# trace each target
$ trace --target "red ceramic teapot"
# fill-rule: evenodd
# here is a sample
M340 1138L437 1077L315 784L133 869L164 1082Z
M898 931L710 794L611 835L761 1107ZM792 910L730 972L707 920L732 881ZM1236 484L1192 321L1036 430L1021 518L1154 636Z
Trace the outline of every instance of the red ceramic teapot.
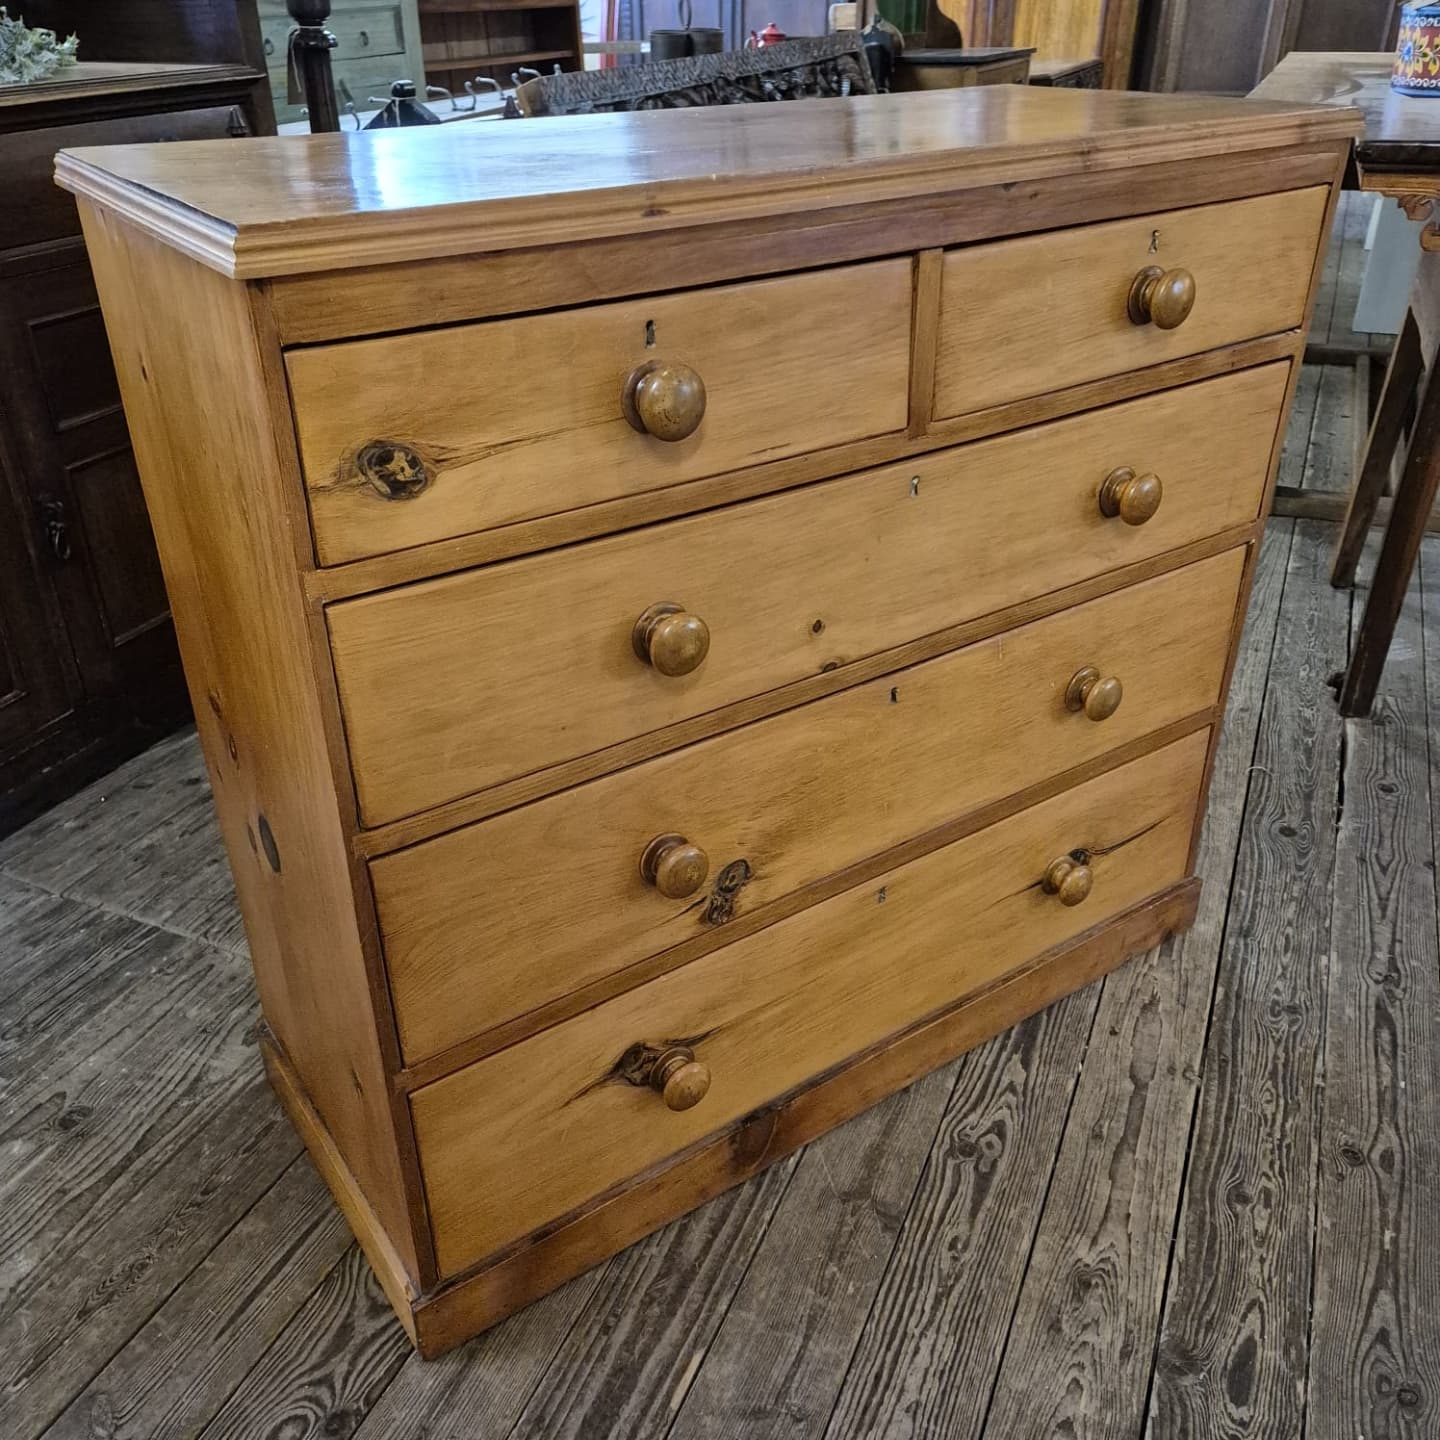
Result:
M747 43L747 48L762 48L788 39L772 19L763 30L758 33L751 31Z

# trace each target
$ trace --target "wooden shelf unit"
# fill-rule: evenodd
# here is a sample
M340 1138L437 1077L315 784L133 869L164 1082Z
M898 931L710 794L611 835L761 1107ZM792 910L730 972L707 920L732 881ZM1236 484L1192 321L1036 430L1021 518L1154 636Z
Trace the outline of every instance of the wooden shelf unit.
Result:
M522 65L548 68L557 63L562 70L577 70L583 66L578 4L573 0L541 0L421 0L419 12L427 82L460 93L466 81L482 74L508 84L513 71Z

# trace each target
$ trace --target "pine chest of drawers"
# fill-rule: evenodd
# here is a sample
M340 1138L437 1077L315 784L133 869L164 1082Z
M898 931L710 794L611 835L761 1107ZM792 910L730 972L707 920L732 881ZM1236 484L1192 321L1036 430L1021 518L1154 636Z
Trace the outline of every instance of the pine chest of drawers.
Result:
M80 204L256 968L271 1078L420 1349L437 1353L964 1049L1190 923L1208 772L1326 231L1354 120L1349 113L1212 100L1002 88L349 136L64 152L57 173Z

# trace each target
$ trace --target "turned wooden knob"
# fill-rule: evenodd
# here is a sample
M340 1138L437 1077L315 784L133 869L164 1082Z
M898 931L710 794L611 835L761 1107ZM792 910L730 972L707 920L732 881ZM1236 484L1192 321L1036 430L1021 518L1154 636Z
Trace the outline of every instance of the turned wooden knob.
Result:
M632 633L632 643L637 656L662 674L671 677L688 674L697 669L707 656L711 633L701 617L688 613L679 602L663 601L648 607L637 620Z
M644 880L669 899L680 899L695 894L704 883L708 872L708 857L704 851L678 834L665 834L657 837L648 844L641 858L640 869Z
M661 1095L667 1107L674 1111L688 1110L700 1102L708 1092L711 1082L711 1074L707 1065L697 1059L689 1046L672 1046L660 1053L650 1070L649 1085Z
M677 442L692 435L700 424L706 410L706 390L703 380L695 370L681 363L650 360L632 370L626 379L622 393L622 403L625 416L634 429L664 441Z
M1182 324L1191 313L1196 297L1196 286L1193 274L1182 268L1163 270L1157 266L1149 266L1139 272L1133 281L1128 300L1129 319L1136 325L1154 324L1158 329L1171 330Z
M1117 710L1123 698L1123 686L1117 677L1103 677L1096 667L1087 665L1076 671L1069 681L1065 694L1066 708L1073 712L1083 712L1092 721L1102 721L1111 717Z
M1163 486L1158 476L1152 473L1138 474L1128 466L1112 470L1101 484L1098 500L1101 513L1108 518L1120 518L1126 525L1137 526L1146 523L1157 511L1163 498Z
M1042 885L1044 893L1057 896L1061 903L1068 907L1079 905L1090 895L1093 885L1093 873L1089 865L1076 860L1073 855L1065 855L1051 862L1044 874Z

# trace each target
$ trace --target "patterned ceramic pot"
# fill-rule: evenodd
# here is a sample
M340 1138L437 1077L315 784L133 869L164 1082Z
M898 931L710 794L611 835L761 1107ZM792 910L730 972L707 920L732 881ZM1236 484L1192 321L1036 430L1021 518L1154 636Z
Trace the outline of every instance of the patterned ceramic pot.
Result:
M1402 7L1398 48L1391 82L1393 90L1412 95L1440 95L1440 3L1412 3Z

